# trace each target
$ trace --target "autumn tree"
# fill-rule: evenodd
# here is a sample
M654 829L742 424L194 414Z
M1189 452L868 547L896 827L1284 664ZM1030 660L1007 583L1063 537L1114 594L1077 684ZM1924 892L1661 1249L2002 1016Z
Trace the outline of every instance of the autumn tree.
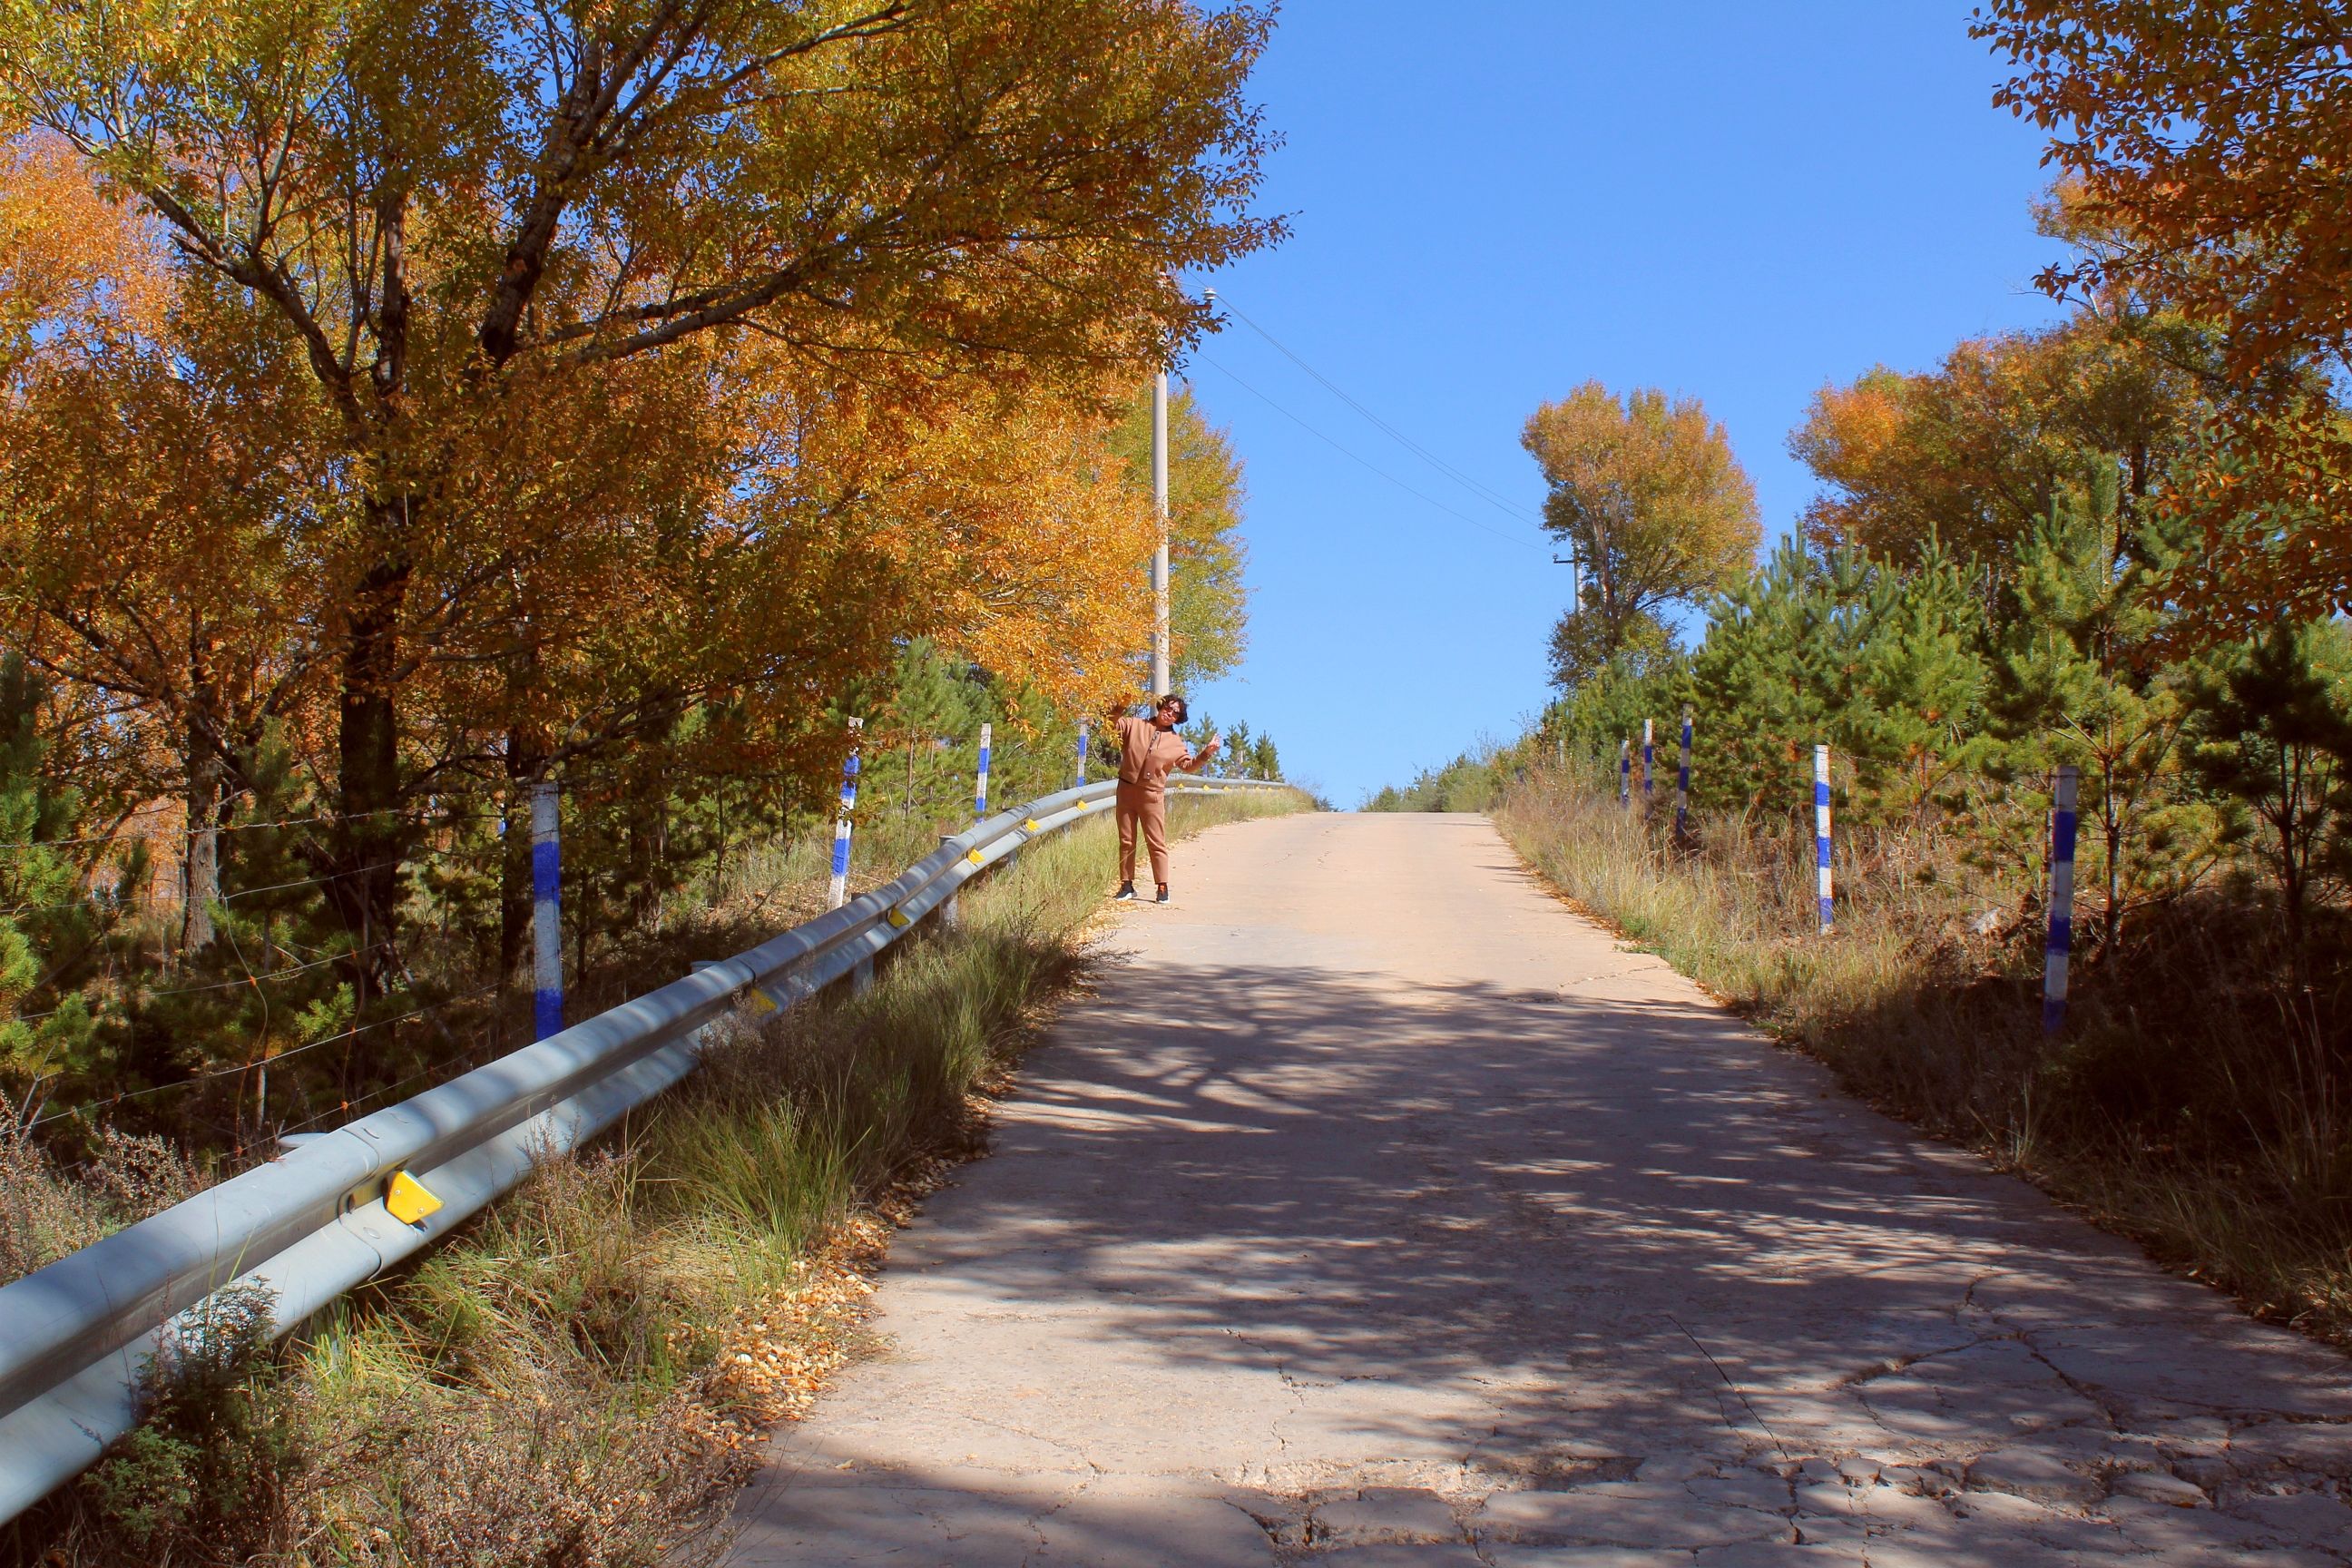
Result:
M2063 170L2079 207L2108 237L2042 273L2040 285L2060 298L2127 289L2167 300L2219 331L2231 399L2221 461L2199 474L2193 499L2208 535L2198 608L2216 625L2258 628L2282 611L2307 617L2352 605L2352 436L2326 384L2352 364L2352 60L2341 6L2307 0L1988 0L1973 25L2016 68L1995 100L2051 133L2046 159Z
M1213 679L1237 666L1246 647L1246 548L1240 532L1247 500L1242 461L1234 451L1229 431L1209 423L1191 385L1176 388L1168 408L1169 515L1171 653L1171 679L1177 690ZM1150 396L1134 398L1115 438L1115 448L1126 462L1130 481L1148 494L1151 486Z
M2195 347L2170 323L2114 322L2088 312L2060 327L1963 342L1934 370L1908 374L1878 366L1849 384L1818 392L1788 446L1825 487L1802 514L1806 535L1820 549L1854 548L1881 560L1916 561L1936 542L1996 564L2006 563L2066 487L2087 484L2095 468L2121 472L2121 506L2133 527L2195 436L2208 406L2181 355Z
M1272 239L1279 226L1248 215L1265 139L1242 88L1269 21L1246 8L1207 14L1169 0L871 0L863 4L646 0L573 13L472 0L425 8L388 0L323 8L169 6L136 13L0 2L0 110L69 141L170 235L178 266L218 279L299 358L329 413L337 454L314 499L334 689L332 891L355 931L392 930L409 838L402 815L432 783L415 769L420 643L442 637L506 554L463 505L487 468L528 461L540 410L591 407L572 389L698 343L761 343L900 405L924 403L952 377L984 371L1006 385L1156 362L1195 326L1172 271L1222 262Z
M1582 568L1581 597L1555 635L1555 679L1566 688L1621 652L1664 644L1664 612L1675 605L1695 603L1738 580L1753 560L1761 531L1753 487L1731 450L1727 436L1695 399L1671 398L1659 390L1635 389L1621 399L1595 381L1539 409L1527 422L1521 443L1538 463L1549 489L1544 504L1547 531L1574 550Z
M216 282L197 279L168 302L137 314L109 309L46 314L40 348L20 359L0 402L0 609L20 655L55 681L94 694L114 707L113 726L138 743L125 756L146 763L118 784L137 796L177 797L184 810L182 951L198 950L212 939L212 907L219 888L219 833L247 756L268 723L299 710L326 655L300 613L317 604L316 556L306 547L308 483L322 465L318 405L303 373L249 314L229 305ZM112 285L168 295L169 280L141 275L136 237Z

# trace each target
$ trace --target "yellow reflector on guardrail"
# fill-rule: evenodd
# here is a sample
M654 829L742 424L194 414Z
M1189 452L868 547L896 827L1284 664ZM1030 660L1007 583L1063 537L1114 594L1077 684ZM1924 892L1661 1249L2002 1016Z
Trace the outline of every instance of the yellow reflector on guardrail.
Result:
M443 1203L404 1169L394 1173L388 1185L384 1200L386 1210L392 1216L404 1224L417 1225L444 1206Z

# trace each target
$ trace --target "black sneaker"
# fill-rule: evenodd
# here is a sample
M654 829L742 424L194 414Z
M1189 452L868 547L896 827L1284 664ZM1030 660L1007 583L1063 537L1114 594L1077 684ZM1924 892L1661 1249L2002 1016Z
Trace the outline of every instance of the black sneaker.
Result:
M1154 901L1160 904L1165 904L1171 901L1170 889L1167 885L1162 884L1158 886Z
M1136 901L1139 896L1132 881L1122 882L1114 898L1114 901Z

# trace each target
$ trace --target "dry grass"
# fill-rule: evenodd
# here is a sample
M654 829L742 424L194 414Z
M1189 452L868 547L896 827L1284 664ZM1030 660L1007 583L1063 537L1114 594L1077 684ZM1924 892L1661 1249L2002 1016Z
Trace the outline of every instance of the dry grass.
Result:
M2341 1344L2352 1344L2352 1152L2345 951L2338 930L2319 945L2288 949L2276 919L2240 888L2144 912L2126 943L2078 967L2068 1028L2053 1040L2040 1031L2040 924L2028 878L1972 868L1933 837L1851 836L1840 842L1838 929L1825 937L1816 928L1809 826L1706 822L1678 846L1666 821L1645 821L1587 782L1544 773L1510 790L1494 819L1525 858L1560 891L1788 1042L1823 1058L1852 1090L1937 1134L1967 1144L2144 1245L2166 1265L2225 1288L2254 1311Z
M105 1128L100 1132L97 1156L82 1170L61 1169L43 1151L12 1105L0 1098L0 1283L30 1272L113 1231L183 1200L207 1184L205 1175L166 1140Z
M348 1300L282 1352L256 1350L194 1380L176 1373L155 1390L172 1415L14 1534L12 1559L72 1567L110 1563L621 1567L709 1562L723 1545L726 1508L764 1430L806 1411L828 1378L858 1352L867 1294L892 1231L953 1163L984 1146L986 1101L1084 957L1086 933L1110 883L1109 825L1099 818L1031 847L963 899L963 928L901 943L871 990L738 1027L696 1076L585 1155L551 1163L530 1183L411 1268ZM1226 797L1176 802L1171 826L1181 832L1297 805Z

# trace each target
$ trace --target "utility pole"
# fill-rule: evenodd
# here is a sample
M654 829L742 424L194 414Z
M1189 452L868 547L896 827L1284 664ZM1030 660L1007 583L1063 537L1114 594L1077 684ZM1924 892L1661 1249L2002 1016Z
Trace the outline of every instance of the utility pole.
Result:
M1152 469L1158 534L1152 569L1155 619L1152 649L1151 694L1155 700L1169 694L1171 687L1171 611L1169 530L1168 375L1164 367L1154 375L1152 396Z

